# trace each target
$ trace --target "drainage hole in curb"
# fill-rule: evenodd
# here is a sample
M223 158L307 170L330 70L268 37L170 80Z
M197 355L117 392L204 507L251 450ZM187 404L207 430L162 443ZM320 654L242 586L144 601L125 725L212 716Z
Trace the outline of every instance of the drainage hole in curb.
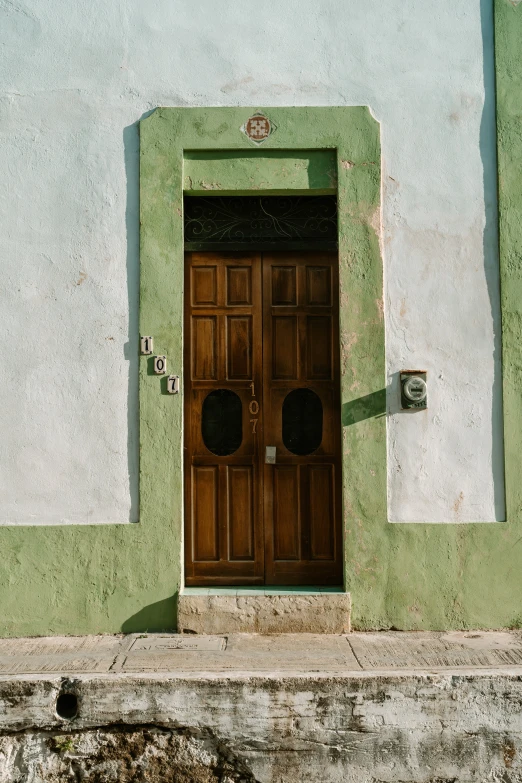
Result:
M71 720L77 716L78 712L78 698L76 694L72 693L60 693L57 699L56 706L56 712L59 717L64 719Z

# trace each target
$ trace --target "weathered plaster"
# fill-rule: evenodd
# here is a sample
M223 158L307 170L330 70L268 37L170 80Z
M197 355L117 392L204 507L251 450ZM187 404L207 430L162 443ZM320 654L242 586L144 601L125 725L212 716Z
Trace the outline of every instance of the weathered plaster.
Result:
M83 780L143 781L143 755L149 755L150 780L164 781L157 769L169 765L181 780L226 783L216 772L227 763L230 779L264 783L445 783L518 783L522 780L522 686L519 670L490 672L414 673L366 673L345 676L327 674L232 675L208 673L151 675L81 676L64 684L80 696L80 713L75 720L60 720L53 710L62 683L59 678L35 677L0 682L0 782L18 780L52 781ZM80 774L69 777L70 766ZM99 778L92 773L99 763Z
M18 735L0 736L0 783L27 781L31 783L75 783L79 780L94 783L109 781L120 783L163 783L170 781L187 783L257 783L244 761L234 756L221 740L208 731L191 731L187 726L173 729L151 726L134 726L62 733L48 732L34 732Z

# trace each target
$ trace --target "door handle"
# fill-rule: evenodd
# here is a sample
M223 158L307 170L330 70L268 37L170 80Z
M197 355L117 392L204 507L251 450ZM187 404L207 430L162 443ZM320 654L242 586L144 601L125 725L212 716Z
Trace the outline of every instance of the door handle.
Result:
M274 446L266 446L265 453L265 463L268 464L275 464L276 462L276 447Z

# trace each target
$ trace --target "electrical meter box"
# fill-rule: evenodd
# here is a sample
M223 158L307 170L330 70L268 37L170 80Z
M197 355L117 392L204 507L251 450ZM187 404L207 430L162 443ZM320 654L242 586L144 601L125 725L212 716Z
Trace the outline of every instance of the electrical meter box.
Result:
M427 409L427 372L424 370L402 370L400 374L401 407L403 410L416 409Z

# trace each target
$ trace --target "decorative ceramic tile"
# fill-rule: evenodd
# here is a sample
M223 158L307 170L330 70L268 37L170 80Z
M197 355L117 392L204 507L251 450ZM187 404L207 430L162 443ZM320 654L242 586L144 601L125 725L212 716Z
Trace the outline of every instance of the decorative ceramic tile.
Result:
M259 112L250 117L241 128L241 130L249 139L257 144L264 142L276 129L276 126L263 114Z

